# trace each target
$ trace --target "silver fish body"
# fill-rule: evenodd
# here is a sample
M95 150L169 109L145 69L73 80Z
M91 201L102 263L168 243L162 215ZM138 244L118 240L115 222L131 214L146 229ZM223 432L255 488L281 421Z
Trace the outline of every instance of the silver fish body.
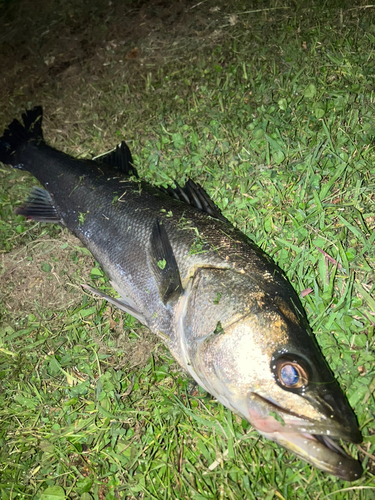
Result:
M226 220L201 188L190 181L184 188L160 189L138 179L126 145L96 161L77 160L46 145L42 136L40 107L23 115L24 125L14 120L0 140L0 161L30 171L46 189L35 188L26 205L19 213L37 220L61 223L70 229L92 253L110 279L121 298L115 299L85 286L137 318L163 339L174 357L199 384L223 404L248 421L261 433L321 469L350 481L359 478L363 472L359 462L347 455L333 440L341 439L360 443L361 436L355 416L320 351L309 326L299 298L281 270L262 250Z

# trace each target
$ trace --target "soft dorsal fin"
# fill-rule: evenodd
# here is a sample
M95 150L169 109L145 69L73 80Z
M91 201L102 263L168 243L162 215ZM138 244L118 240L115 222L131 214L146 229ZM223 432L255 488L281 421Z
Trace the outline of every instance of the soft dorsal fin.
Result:
M117 145L116 149L107 153L98 156L94 158L94 160L105 164L117 169L122 173L126 175L133 176L137 178L139 177L137 171L133 165L133 161L131 153L129 148L123 140L120 145Z
M164 225L156 219L151 232L149 253L150 261L150 266L157 286L163 302L165 304L174 296L179 295L183 290L178 266Z
M175 181L176 188L169 187L165 188L161 186L159 188L162 192L178 200L195 207L215 218L224 222L229 222L222 214L220 210L211 199L204 189L201 186L190 179L189 178L183 187L179 186L177 182Z

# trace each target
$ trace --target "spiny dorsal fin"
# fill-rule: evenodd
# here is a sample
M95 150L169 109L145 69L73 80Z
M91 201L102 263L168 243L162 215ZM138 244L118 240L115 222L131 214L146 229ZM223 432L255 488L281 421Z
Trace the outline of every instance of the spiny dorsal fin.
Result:
M116 147L116 149L108 153L95 157L94 160L103 163L119 170L121 173L138 178L138 174L137 171L133 165L133 161L131 153L129 148L126 143L122 140L121 144Z
M24 206L16 209L16 214L40 222L45 222L60 223L61 219L55 207L52 199L49 193L45 189L38 187L32 188Z
M229 222L222 214L220 210L211 199L204 189L201 186L190 179L189 178L183 187L179 186L177 182L175 181L176 188L169 187L165 188L161 186L159 188L162 192L178 200L195 207L215 218L224 222Z
M151 233L149 254L150 258L150 263L151 269L164 304L165 304L174 296L176 296L183 292L178 266L164 225L156 219Z

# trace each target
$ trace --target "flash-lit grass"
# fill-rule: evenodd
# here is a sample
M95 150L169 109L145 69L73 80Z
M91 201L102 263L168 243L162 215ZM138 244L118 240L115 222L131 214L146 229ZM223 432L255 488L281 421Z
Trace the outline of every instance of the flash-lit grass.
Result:
M85 71L71 80L39 88L29 104L15 94L7 105L4 127L24 106L42 104L45 109L45 136L55 147L84 158L101 153L123 138L129 143L140 175L152 183L165 184L190 177L201 183L229 219L259 244L284 269L298 293L310 287L313 291L302 300L321 348L356 413L364 438L361 448L346 446L350 453L359 453L367 472L360 480L349 484L314 469L264 438L201 390L188 391L188 379L159 342L147 360L140 353L138 365L131 353L144 343L143 332L133 318L110 314L107 304L82 295L82 303L66 311L46 312L35 296L38 313L24 310L13 316L2 307L3 321L0 327L0 498L35 498L110 499L325 499L374 499L375 485L372 474L375 448L373 392L375 388L374 347L375 301L374 297L375 189L373 92L375 24L372 9L327 8L316 2L301 10L270 3L270 11L241 2L229 6L216 2L201 13L217 21L206 21L205 36L143 39L137 60L124 62L123 55L134 48L131 41L105 49L100 67L88 59ZM6 251L23 246L38 237L60 237L61 228L27 222L12 212L35 182L27 174L3 168L0 192L1 248ZM96 265L90 275L81 275L82 282L93 280L96 286L108 286Z

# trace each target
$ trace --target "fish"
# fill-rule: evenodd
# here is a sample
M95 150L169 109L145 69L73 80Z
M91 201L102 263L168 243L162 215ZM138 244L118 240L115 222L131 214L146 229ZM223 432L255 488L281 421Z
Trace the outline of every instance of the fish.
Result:
M361 443L361 433L354 413L320 350L300 300L284 273L268 255L241 231L229 222L202 187L190 179L182 187L177 183L166 188L154 186L139 178L128 146L123 142L110 152L91 160L77 159L53 148L44 141L42 126L43 109L39 106L23 113L21 122L16 119L5 130L0 140L0 162L31 173L43 187L34 187L25 203L16 213L36 221L56 223L66 227L87 247L108 277L119 297L109 296L86 284L82 287L138 319L163 341L177 361L200 386L237 415L249 422L260 434L282 446L315 467L346 481L353 481L361 477L363 470L359 461L346 453L338 441Z

